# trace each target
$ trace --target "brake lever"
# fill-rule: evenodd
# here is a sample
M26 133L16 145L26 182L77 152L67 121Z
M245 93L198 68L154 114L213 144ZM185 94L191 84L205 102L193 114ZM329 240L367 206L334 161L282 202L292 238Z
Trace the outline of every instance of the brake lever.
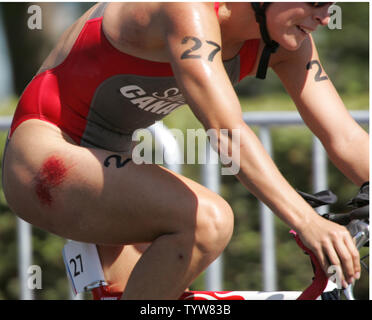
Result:
M358 250L368 242L369 242L369 224L363 221L359 220L352 220L346 227L349 231L351 235L356 241L356 246Z
M363 231L359 231L354 238L356 241L356 246L358 250L362 247L363 247L366 242L368 242L369 238L368 234L367 234Z

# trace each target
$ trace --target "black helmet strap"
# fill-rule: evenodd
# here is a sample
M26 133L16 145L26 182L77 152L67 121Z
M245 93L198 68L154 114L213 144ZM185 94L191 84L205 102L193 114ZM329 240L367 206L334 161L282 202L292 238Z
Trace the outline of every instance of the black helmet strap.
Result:
M279 46L279 44L271 39L268 32L266 22L266 9L270 3L265 1L262 5L257 2L252 2L251 5L255 12L256 21L259 24L261 36L266 45L265 46L262 53L256 75L256 78L265 79L270 58L271 54L276 52Z

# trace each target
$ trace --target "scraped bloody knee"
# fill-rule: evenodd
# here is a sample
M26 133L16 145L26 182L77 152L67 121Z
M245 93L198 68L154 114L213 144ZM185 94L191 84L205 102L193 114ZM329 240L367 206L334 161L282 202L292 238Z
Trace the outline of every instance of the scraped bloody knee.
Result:
M42 204L45 205L51 206L53 202L53 199L51 194L51 190L61 184L64 180L67 174L68 169L65 164L63 160L57 156L53 155L45 160L42 166L35 179L35 189L37 196Z

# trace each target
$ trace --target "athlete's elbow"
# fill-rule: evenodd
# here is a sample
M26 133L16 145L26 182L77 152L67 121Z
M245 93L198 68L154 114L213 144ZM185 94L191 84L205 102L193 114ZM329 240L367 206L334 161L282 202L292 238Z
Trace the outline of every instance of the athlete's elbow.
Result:
M333 137L331 136L321 139L320 139L327 152L330 156L337 157L342 157L347 152L355 152L359 148L363 148L364 146L368 146L368 133L364 131L361 127L357 126L354 130L344 130L344 132L340 133Z
M239 172L240 162L240 150L241 140L242 126L240 125L221 127L223 126L218 126L212 127L206 130L207 136L213 149L218 155L220 160L223 165L228 167L230 171L228 174L236 174Z

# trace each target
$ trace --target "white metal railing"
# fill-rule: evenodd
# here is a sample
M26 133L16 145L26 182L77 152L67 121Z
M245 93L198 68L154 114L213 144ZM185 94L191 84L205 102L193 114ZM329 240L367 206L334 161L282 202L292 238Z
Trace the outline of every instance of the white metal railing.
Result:
M273 291L277 289L277 283L274 232L274 220L273 215L270 211L264 204L260 204L260 216L261 222L263 282L263 291ZM271 126L305 125L297 112L248 112L243 114L243 119L249 126L259 126L259 137L268 153L272 156ZM18 268L21 290L21 294L20 299L26 300L33 299L33 292L27 288L27 271L32 262L31 231L31 226L22 220L18 219L17 231L19 252L18 257ZM175 139L169 131L164 125L158 123L149 128L153 135L164 148L164 153L168 153L167 160L171 157L175 157L176 161L172 161L172 165L167 165L168 168L176 172L181 173L181 154ZM317 191L327 189L327 156L321 144L318 139L313 137L313 184L314 192ZM207 270L205 283L206 289L215 291L222 290L223 259L221 255L215 262L211 264ZM219 165L211 164L205 164L202 168L202 184L216 193L220 193L220 170ZM351 114L356 121L361 124L369 124L369 111L351 111ZM9 129L12 117L0 117L0 131L5 131Z

